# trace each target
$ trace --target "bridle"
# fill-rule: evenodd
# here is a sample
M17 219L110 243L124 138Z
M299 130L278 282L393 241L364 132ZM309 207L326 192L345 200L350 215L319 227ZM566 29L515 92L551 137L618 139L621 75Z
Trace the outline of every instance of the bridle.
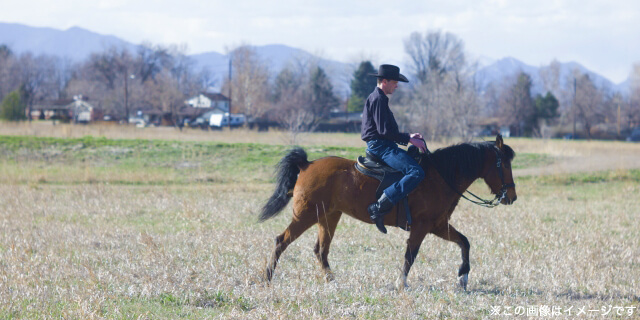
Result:
M450 188L463 198L474 204L485 207L489 208L493 208L499 205L502 200L506 197L508 187L509 188L515 188L515 183L506 184L504 180L504 176L502 162L502 154L496 146L494 149L496 156L496 168L502 184L501 188L493 200L487 200L482 198L467 190L464 191L468 193L476 199L476 200L471 199L467 197L456 188L443 176L438 168L434 165L435 168L443 179L449 186ZM426 154L430 154L428 148Z
M494 150L496 154L496 166L501 182L502 185L500 190L497 195L496 193L496 198L493 200L497 200L497 204L491 207L493 207L497 206L506 196L507 190L509 188L515 188L515 183L513 183L505 184L504 177L504 175L502 167L502 156L501 152L499 152L497 148Z

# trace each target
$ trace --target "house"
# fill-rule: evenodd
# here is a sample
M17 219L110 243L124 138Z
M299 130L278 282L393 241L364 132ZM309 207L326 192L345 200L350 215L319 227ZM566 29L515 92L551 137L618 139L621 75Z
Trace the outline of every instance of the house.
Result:
M229 114L230 103L230 99L219 93L201 93L184 101L186 103L177 109L170 111L162 110L152 107L139 109L137 117L144 125L176 125L180 127L186 125L194 127L208 128L211 126L218 126L210 122L212 118L229 118L228 126L239 126L244 124L244 115L239 115Z
M318 124L316 131L323 132L360 132L361 128L362 118L362 112L351 112L331 111L329 115L328 119L325 119Z
M234 114L230 113L230 99L219 93L201 93L185 101L186 106L178 111L178 118L184 123L189 123L189 125L201 127L206 126L222 128L226 126L233 127L243 126L246 122L245 114Z
M488 118L480 118L475 120L471 126L474 136L482 137L487 136L494 136L500 134L504 137L510 137L511 133L511 127L503 125L501 119L494 117L490 117Z
M133 122L141 126L149 125L158 126L170 126L174 125L174 118L171 112L165 111L158 109L152 108L144 110L139 110L138 113L139 116L132 120L130 118L129 123Z
M218 108L212 108L195 107L188 105L178 110L177 114L178 122L183 125L188 125L192 126L203 127L203 128L208 126L208 118L213 114L223 114L222 110Z
M31 107L30 115L32 119L74 121L76 123L86 123L101 120L103 114L101 110L95 107L88 102L89 99L81 96L74 96L74 99L61 99L50 101L46 101Z
M185 101L185 104L189 106L195 108L214 109L218 109L221 111L218 113L226 113L230 112L230 99L227 97L219 93L201 93Z

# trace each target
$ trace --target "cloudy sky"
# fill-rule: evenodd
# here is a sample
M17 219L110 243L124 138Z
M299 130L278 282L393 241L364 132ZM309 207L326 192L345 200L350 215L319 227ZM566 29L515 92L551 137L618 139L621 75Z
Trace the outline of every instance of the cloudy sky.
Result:
M640 63L640 0L468 0L419 1L306 0L230 0L221 1L215 0L81 0L1 0L0 21L61 29L77 26L103 34L111 34L133 43L145 41L164 44L186 44L190 53L213 51L224 53L226 49L243 43L256 45L283 44L300 48L327 58L348 62L369 58L378 63L384 62L403 63L406 59L402 42L412 33L438 29L456 34L463 40L470 55L495 59L511 56L535 66L547 64L554 58L563 62L576 61L617 83L626 79L634 63Z

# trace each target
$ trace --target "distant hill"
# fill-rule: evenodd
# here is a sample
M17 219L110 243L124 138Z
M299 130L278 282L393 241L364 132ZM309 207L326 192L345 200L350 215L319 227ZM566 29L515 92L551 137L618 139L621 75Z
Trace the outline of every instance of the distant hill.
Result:
M51 28L39 27L32 27L20 24L6 23L0 23L0 43L8 45L16 53L31 52L37 55L44 54L67 58L73 61L81 61L87 58L91 53L101 51L112 46L123 47L135 52L137 46L113 36L99 34L77 27L73 27L63 31Z
M138 46L111 35L102 35L76 26L66 30L41 27L34 27L12 23L0 23L0 44L7 44L16 53L31 52L35 54L45 54L68 58L74 61L81 61L87 58L92 52L99 52L113 46L124 47L135 53ZM320 58L306 51L280 44L274 44L254 47L259 56L266 64L274 77L289 63L294 63L298 61L314 61L324 68L331 79L337 94L345 97L349 91L349 85L353 71L356 66L333 60ZM528 65L512 57L503 58L498 60L492 60L486 57L479 57L481 66L476 75L476 80L482 93L491 82L501 81L506 77L514 76L521 70L532 76L534 93L542 93L543 87L541 72L549 66L536 67ZM204 67L210 69L219 86L228 75L229 56L216 52L207 52L189 56L196 62L196 67L200 68ZM617 85L606 78L587 69L578 63L574 62L561 63L561 78L563 82L575 67L584 72L588 73L598 86L606 86L614 91L629 93L629 80Z
M532 66L512 57L506 57L480 68L476 75L476 82L481 92L486 90L490 83L498 83L510 77L515 77L521 70L531 76L533 84L532 91L533 94L544 93L543 72L550 70L550 65L537 67ZM596 86L608 88L614 92L620 92L626 95L629 91L629 80L619 84L615 84L605 77L596 73L591 71L577 62L560 62L559 75L560 87L565 88L573 83L566 83L571 77L573 70L577 69L586 74L593 80Z

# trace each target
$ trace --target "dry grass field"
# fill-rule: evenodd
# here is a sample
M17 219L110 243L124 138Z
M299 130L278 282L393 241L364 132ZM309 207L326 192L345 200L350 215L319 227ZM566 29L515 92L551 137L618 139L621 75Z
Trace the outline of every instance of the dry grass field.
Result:
M408 233L394 227L384 236L375 227L344 216L337 228L329 258L336 280L326 284L312 250L318 231L313 227L284 252L270 286L261 281L261 273L273 247L273 238L285 228L292 216L289 208L272 220L257 224L257 211L273 190L271 167L286 143L286 134L243 131L208 132L167 128L130 128L35 124L0 124L0 202L0 319L475 319L546 318L571 319L640 319L640 185L640 145L623 143L505 139L520 155L515 160L518 201L513 205L488 209L461 202L450 222L471 241L471 270L468 291L458 289L456 276L461 256L457 246L428 235L408 277L409 288L399 291L393 286L402 266ZM363 147L356 134L314 134L298 137L313 159L330 153L351 157ZM485 187L480 182L471 187L480 194L489 195ZM165 140L128 142L121 138ZM109 139L73 139L98 135ZM70 138L50 140L20 136Z

